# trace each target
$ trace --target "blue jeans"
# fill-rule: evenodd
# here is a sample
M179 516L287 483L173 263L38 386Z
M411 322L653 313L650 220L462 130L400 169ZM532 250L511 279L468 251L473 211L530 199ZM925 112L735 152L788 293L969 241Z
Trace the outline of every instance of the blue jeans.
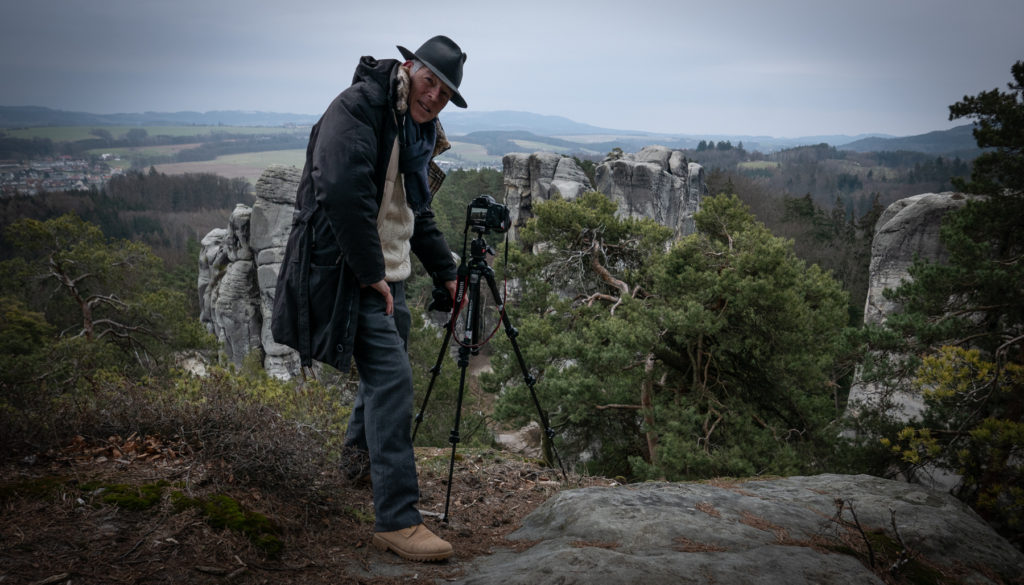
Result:
M405 300L404 283L390 283L395 307L392 315L386 315L384 297L370 287L362 288L353 356L360 378L360 384L347 429L345 445L369 452L375 516L375 531L382 532L398 530L422 523L422 518L416 506L419 500L419 490L411 434L413 399L413 378L407 350L407 341L412 319Z

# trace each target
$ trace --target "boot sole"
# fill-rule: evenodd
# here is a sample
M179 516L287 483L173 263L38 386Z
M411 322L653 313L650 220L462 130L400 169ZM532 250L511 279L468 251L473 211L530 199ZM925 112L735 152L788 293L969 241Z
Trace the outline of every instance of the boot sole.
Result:
M439 553L410 553L402 550L396 547L384 539L375 534L372 540L373 545L381 551L385 551L390 550L399 556L405 559L420 562L440 561L449 558L454 552L450 551Z

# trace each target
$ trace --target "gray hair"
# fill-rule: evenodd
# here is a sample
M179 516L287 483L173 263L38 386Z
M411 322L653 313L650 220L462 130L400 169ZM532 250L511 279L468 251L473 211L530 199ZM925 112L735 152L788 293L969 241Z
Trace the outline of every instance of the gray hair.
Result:
M413 59L410 71L410 75L414 74L420 69L424 66L423 62L417 59Z

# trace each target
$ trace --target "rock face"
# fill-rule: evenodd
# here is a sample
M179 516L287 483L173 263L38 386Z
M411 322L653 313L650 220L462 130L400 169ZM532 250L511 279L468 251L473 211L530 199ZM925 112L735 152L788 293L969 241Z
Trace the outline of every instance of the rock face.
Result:
M865 308L864 324L880 324L901 308L899 304L884 297L884 289L894 289L910 278L908 270L916 257L935 262L943 262L949 256L940 242L939 232L944 215L963 206L968 198L960 193L945 192L920 194L894 202L885 210L876 223L870 264L869 285ZM851 387L848 403L849 413L855 413L861 410L882 408L905 422L917 418L924 409L924 400L919 394L892 390L886 386L860 380L859 375ZM926 466L919 471L915 479L937 489L950 490L960 481L959 476L949 470ZM883 407L883 401L892 401Z
M531 154L512 153L503 156L504 202L509 210L513 226L509 231L510 239L516 240L516 230L524 225L529 218L533 217L532 208L535 201L547 200L559 194L565 200L572 200L593 188L586 174L574 160L567 156L543 152Z
M705 583L801 585L882 584L882 580L850 549L867 551L847 507L838 518L839 501L851 505L864 532L885 533L872 541L904 542L914 561L941 571L955 583L992 583L988 576L997 575L1006 583L1019 582L1024 556L954 497L918 486L869 476L823 475L819 476L715 483L650 483L610 488L590 488L560 492L524 519L523 526L508 538L520 542L539 541L522 552L501 551L472 563L459 583L470 585L497 583L531 585L557 584L604 585L641 582L647 585Z
M869 284L864 320L866 324L882 324L888 315L900 310L898 305L882 296L882 292L887 288L895 289L904 280L908 278L908 270L917 255L928 261L944 261L948 256L939 239L939 234L942 218L948 212L962 207L968 199L960 193L945 192L937 194L930 193L913 196L894 202L885 210L876 223L871 255Z
M702 165L687 162L682 151L659 146L647 146L638 153L605 159L596 169L596 185L592 187L585 173L573 159L567 156L540 152L532 154L513 153L503 156L505 200L514 224L509 236L515 240L515 230L533 216L532 205L537 201L547 200L558 194L569 201L590 190L600 191L617 203L619 217L647 217L673 229L679 238L694 232L693 214L699 210L700 202L707 191Z
M262 351L264 367L269 374L281 378L290 378L299 372L299 358L293 350L274 342L270 330L271 308L277 276L290 230L296 192L301 173L298 168L273 165L264 171L256 185L256 200L252 207L238 205L232 215L228 229L213 229L202 241L198 287L201 301L201 320L222 344L225 358L238 366L253 351Z
M940 194L929 193L913 196L894 202L885 210L876 223L871 255L869 281L864 320L866 324L883 324L888 316L898 311L901 306L883 296L884 289L894 289L909 276L908 270L917 255L925 260L942 262L948 256L940 241L939 232L943 215L964 206L968 198L960 193L945 192ZM885 389L859 382L852 386L849 401L853 409L876 403ZM896 405L904 419L908 420L918 415L924 406L921 397L914 395L902 394L896 397Z
M673 229L679 238L694 233L693 215L699 210L701 200L707 193L703 167L696 163L687 162L683 152L660 146L649 146L634 154L626 154L619 158L610 157L597 167L595 176L598 190L605 194L618 204L618 216L623 217L647 217Z

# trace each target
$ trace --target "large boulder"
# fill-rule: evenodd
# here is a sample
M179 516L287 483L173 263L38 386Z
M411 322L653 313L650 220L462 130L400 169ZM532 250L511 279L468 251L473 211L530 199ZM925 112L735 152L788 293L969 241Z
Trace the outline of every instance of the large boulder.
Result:
M466 585L501 583L507 585L619 585L626 582L662 585L717 583L773 585L878 585L888 582L880 578L896 560L891 549L883 566L883 546L903 548L910 561L899 569L905 578L912 570L918 582L937 582L928 575L944 575L944 582L976 583L1019 582L1024 555L996 533L970 509L951 496L911 484L869 476L821 475L775 479L694 483L649 483L609 488L590 488L560 492L524 519L522 527L508 537L526 550L502 550L474 562L457 582ZM878 558L873 569L862 529Z
M868 289L864 314L864 324L880 324L902 308L895 301L885 298L884 290L897 288L901 283L910 279L909 269L916 258L934 262L943 262L948 256L940 241L939 232L944 214L962 207L968 199L961 193L945 192L921 194L895 201L885 210L876 222L871 254ZM882 400L894 400L890 410L907 421L917 417L925 407L920 395L903 392L892 394L887 387L863 382L857 379L851 388L849 403L852 412L867 408L878 408Z
M296 193L302 171L294 167L272 165L266 169L257 182L255 191L256 200L252 206L238 205L232 215L228 229L219 228L211 231L202 241L198 284L201 307L201 320L221 343L225 359L239 366L245 357L254 351L261 352L265 369L271 376L289 378L299 373L299 360L296 352L275 342L270 332L271 311L277 277L290 231Z
M593 188L586 174L573 158L563 155L544 152L538 152L533 154L513 153L503 156L504 202L509 210L513 225L509 232L510 239L516 240L516 230L524 225L529 218L533 217L532 207L535 202L547 200L558 195L567 200L572 200Z
M866 300L864 322L868 324L879 324L885 322L887 316L899 310L899 306L882 295L885 289L894 289L909 278L908 270L916 257L933 262L943 262L948 256L938 236L944 214L963 206L967 199L963 194L951 192L921 194L899 200L891 204L882 214L876 222L871 255L868 292Z
M864 314L864 324L883 324L890 315L901 311L899 303L885 297L884 290L897 288L902 283L910 279L909 270L916 258L933 262L943 262L949 257L940 240L939 231L945 214L960 208L966 203L968 197L960 193L944 192L921 194L899 200L891 204L876 222L871 254L868 290ZM903 421L910 421L919 417L925 407L922 395L883 384L862 380L859 371L851 387L848 403L848 413L854 415L860 412L882 410ZM929 466L921 469L915 479L941 489L950 489L959 482L959 476L949 470Z
M678 238L695 233L693 215L699 210L701 201L707 190L702 166L696 163L688 162L682 151L660 146L647 146L637 153L611 156L598 166L595 174L597 189L617 203L619 217L643 217L652 219L665 226L673 229Z

